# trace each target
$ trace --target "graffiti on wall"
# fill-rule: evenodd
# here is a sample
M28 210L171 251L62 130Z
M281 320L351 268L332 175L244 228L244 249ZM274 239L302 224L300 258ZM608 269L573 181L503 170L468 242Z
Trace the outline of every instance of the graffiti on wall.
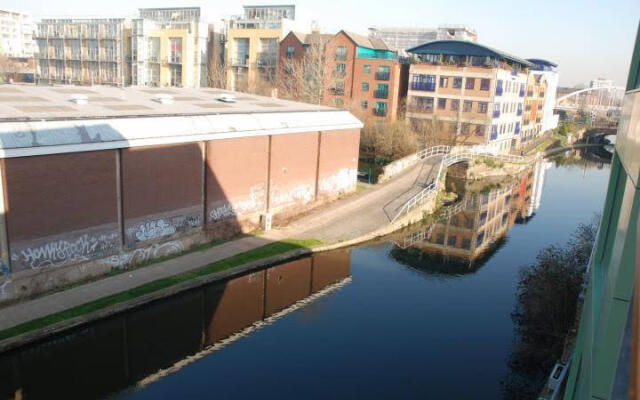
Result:
M0 299L4 299L7 297L6 288L11 282L11 279L9 279L10 274L10 270L8 266L4 262L0 261L0 272L2 273L2 277L6 279L0 286Z
M101 261L106 264L118 268L125 268L131 265L138 264L155 258L183 252L186 249L181 241L176 240L163 243L158 243L142 248L136 249L132 251L113 255Z
M219 206L212 208L209 212L208 218L210 222L217 222L229 218L257 211L264 209L266 200L266 190L264 184L258 184L249 188L249 196L241 200L237 200L232 202L227 202Z
M279 190L278 188L274 188L272 197L271 198L271 204L277 207L278 206L293 203L309 203L314 197L314 185L310 184L301 184L286 190Z
M319 185L319 191L327 193L339 193L349 191L355 188L357 181L357 170L355 169L343 168L335 174L326 177L320 180Z
M21 266L32 269L47 266L58 266L82 261L86 261L108 255L117 250L119 243L119 237L118 232L110 232L96 235L84 234L78 237L71 239L61 239L48 242L35 246L18 249L12 252L11 257L12 265Z
M198 214L152 219L142 221L126 229L126 236L130 241L141 242L155 240L181 232L192 228L201 226L202 223L200 214Z

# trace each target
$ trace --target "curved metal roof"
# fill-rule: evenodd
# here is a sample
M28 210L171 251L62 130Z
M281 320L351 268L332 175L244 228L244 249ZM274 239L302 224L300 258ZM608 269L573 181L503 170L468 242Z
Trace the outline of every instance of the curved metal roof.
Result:
M526 60L492 48L474 42L454 40L438 40L436 41L428 42L418 46L408 49L407 52L414 54L454 55L467 56L490 57L500 58L527 66L532 66L532 63Z
M534 64L540 65L553 67L557 67L558 65L552 62L542 59L529 58L526 60Z

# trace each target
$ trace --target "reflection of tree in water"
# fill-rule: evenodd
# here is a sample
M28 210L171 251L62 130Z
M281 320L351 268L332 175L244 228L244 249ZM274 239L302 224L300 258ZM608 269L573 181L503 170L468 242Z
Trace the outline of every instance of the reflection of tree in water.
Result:
M504 399L536 399L542 388L555 362L563 357L563 352L568 335L575 327L578 304L578 297L597 230L598 219L594 218L589 224L579 225L572 238L565 246L553 245L541 250L535 263L521 269L517 292L518 300L512 316L518 338L514 346L508 362L509 371L505 380L501 382Z

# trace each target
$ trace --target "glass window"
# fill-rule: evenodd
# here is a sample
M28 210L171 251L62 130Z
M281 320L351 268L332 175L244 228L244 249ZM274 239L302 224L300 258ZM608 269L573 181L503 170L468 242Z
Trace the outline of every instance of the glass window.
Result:
M474 89L475 83L475 78L466 78L465 90L466 89L470 89L470 90Z
M170 49L169 62L176 63L181 63L182 61L182 38L170 38Z
M343 106L343 102L342 98L336 98L335 101L335 106L337 107L341 107Z
M366 64L363 67L363 72L368 74L369 72L370 74L371 67L370 69L370 65Z
M295 49L293 45L288 45L286 49L286 56L288 57L292 57L294 55Z
M463 112L471 112L472 110L472 106L473 102L469 100L465 100L463 103Z
M438 109L444 110L445 108L446 110L446 105L447 99L445 98L439 98L438 101Z
M481 79L480 90L487 91L490 89L490 79L483 79L485 78Z
M339 60L346 60L347 56L347 50L346 46L338 46L336 49L336 59Z
M452 99L451 102L451 111L457 111L459 108L459 100L457 99Z
M367 100L363 100L362 102L361 100L361 106L363 109L367 109L368 107L368 102Z
M346 65L343 63L337 63L336 66L336 71L339 72L344 73L346 69Z
M488 104L485 102L479 102L478 105L478 112L481 113L487 113L488 109Z
M362 82L362 92L363 90L365 92L369 90L369 83L367 82Z
M440 77L440 87L443 88L447 88L448 84L448 77Z
M462 86L463 78L461 77L454 77L453 84L453 88L456 89L460 89Z
M452 247L456 246L457 240L457 236L449 236L447 239L447 245Z

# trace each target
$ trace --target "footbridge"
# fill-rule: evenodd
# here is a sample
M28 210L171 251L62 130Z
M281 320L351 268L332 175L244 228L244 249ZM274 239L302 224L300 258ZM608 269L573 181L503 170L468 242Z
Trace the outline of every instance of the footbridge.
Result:
M446 173L446 169L452 165L463 162L468 162L480 158L486 158L513 163L532 163L537 156L524 157L520 156L496 154L488 151L482 147L467 147L459 148L447 146L436 146L425 149L418 153L419 158L423 159L423 170L411 188L385 205L383 209L391 224L411 211L416 207L437 195L439 186Z

